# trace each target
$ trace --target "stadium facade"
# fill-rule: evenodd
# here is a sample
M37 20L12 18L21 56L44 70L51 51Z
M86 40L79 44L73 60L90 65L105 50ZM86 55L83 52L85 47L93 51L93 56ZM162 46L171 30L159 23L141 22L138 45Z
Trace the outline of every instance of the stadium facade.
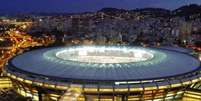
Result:
M129 101L150 100L154 100L158 101L163 100L181 99L184 93L188 87L201 81L201 65L199 60L188 52L173 48L148 48L140 47L118 46L69 46L67 47L56 47L40 49L29 51L19 55L11 59L3 70L4 74L11 78L13 85L17 92L27 97L30 97L35 100L45 101L48 100L75 101Z

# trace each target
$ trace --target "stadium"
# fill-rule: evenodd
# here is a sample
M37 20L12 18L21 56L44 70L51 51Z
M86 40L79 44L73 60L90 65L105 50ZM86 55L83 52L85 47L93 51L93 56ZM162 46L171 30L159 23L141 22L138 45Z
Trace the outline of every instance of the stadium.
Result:
M156 101L165 100L173 100L181 99L187 89L193 85L199 83L201 80L201 65L199 60L188 52L172 48L161 48L125 46L66 46L64 47L53 47L34 50L23 53L11 59L3 70L4 74L10 77L17 92L27 97L30 97L35 100L44 101L56 100L63 101L127 101L152 100Z

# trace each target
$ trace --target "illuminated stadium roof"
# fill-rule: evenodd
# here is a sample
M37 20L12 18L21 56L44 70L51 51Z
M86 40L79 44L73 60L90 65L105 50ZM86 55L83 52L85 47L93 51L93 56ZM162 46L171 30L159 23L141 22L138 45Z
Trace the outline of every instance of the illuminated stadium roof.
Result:
M56 57L60 58L61 59L69 61L82 62L89 63L108 64L123 63L127 63L138 62L147 61L153 58L154 57L152 53L153 52L146 51L141 49L125 48L119 48L113 47L109 48L105 47L79 47L81 48L65 49L60 51L56 53Z
M67 79L82 80L97 80L95 81L101 80L112 81L145 80L155 78L164 78L168 77L181 75L187 73L192 72L200 68L200 62L195 58L189 55L185 54L181 52L155 48L131 47L123 46L119 47L111 46L75 46L73 47L57 47L41 49L27 52L17 56L10 61L10 65L12 65L12 68L25 72L45 76L57 78Z

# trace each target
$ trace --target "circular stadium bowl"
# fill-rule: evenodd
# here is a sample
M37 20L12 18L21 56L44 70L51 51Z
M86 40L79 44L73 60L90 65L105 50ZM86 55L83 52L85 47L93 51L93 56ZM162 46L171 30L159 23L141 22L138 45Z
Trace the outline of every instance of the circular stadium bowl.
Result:
M186 52L178 51L178 49L170 48L148 48L140 47L118 46L69 46L67 47L56 47L40 49L26 52L11 59L3 70L4 74L11 78L16 89L22 95L31 97L36 100L52 99L56 100L61 99L68 99L82 101L94 101L98 100L115 101L121 101L155 100L177 99L181 98L187 87L201 80L201 75L200 70L201 68L199 60Z

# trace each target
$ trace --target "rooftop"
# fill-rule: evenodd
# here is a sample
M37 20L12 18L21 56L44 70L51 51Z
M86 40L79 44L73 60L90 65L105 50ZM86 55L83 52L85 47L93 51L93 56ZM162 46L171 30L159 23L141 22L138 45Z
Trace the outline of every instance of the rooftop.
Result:
M157 48L130 47L124 46L119 47L113 46L103 46L95 47L98 49L104 48L109 49L113 48L123 50L128 52L130 50L141 50L153 55L153 57L149 59L142 61L137 62L135 61L126 61L118 63L114 60L112 60L116 62L104 62L103 63L101 59L99 63L97 58L96 61L86 61L67 59L60 58L56 54L65 50L76 49L80 48L82 49L86 49L85 45L81 47L79 46L74 46L70 47L58 47L48 48L30 51L15 57L10 61L10 65L14 67L19 70L39 75L65 79L84 80L110 80L114 81L131 80L143 80L155 78L163 78L180 75L187 73L192 72L200 68L200 61L192 56L181 52L176 51ZM80 58L76 56L76 59L80 59ZM92 49L96 46L91 46ZM117 55L117 52L113 54ZM86 55L85 53L80 55ZM71 53L67 54L68 55ZM131 55L134 56L136 55Z

